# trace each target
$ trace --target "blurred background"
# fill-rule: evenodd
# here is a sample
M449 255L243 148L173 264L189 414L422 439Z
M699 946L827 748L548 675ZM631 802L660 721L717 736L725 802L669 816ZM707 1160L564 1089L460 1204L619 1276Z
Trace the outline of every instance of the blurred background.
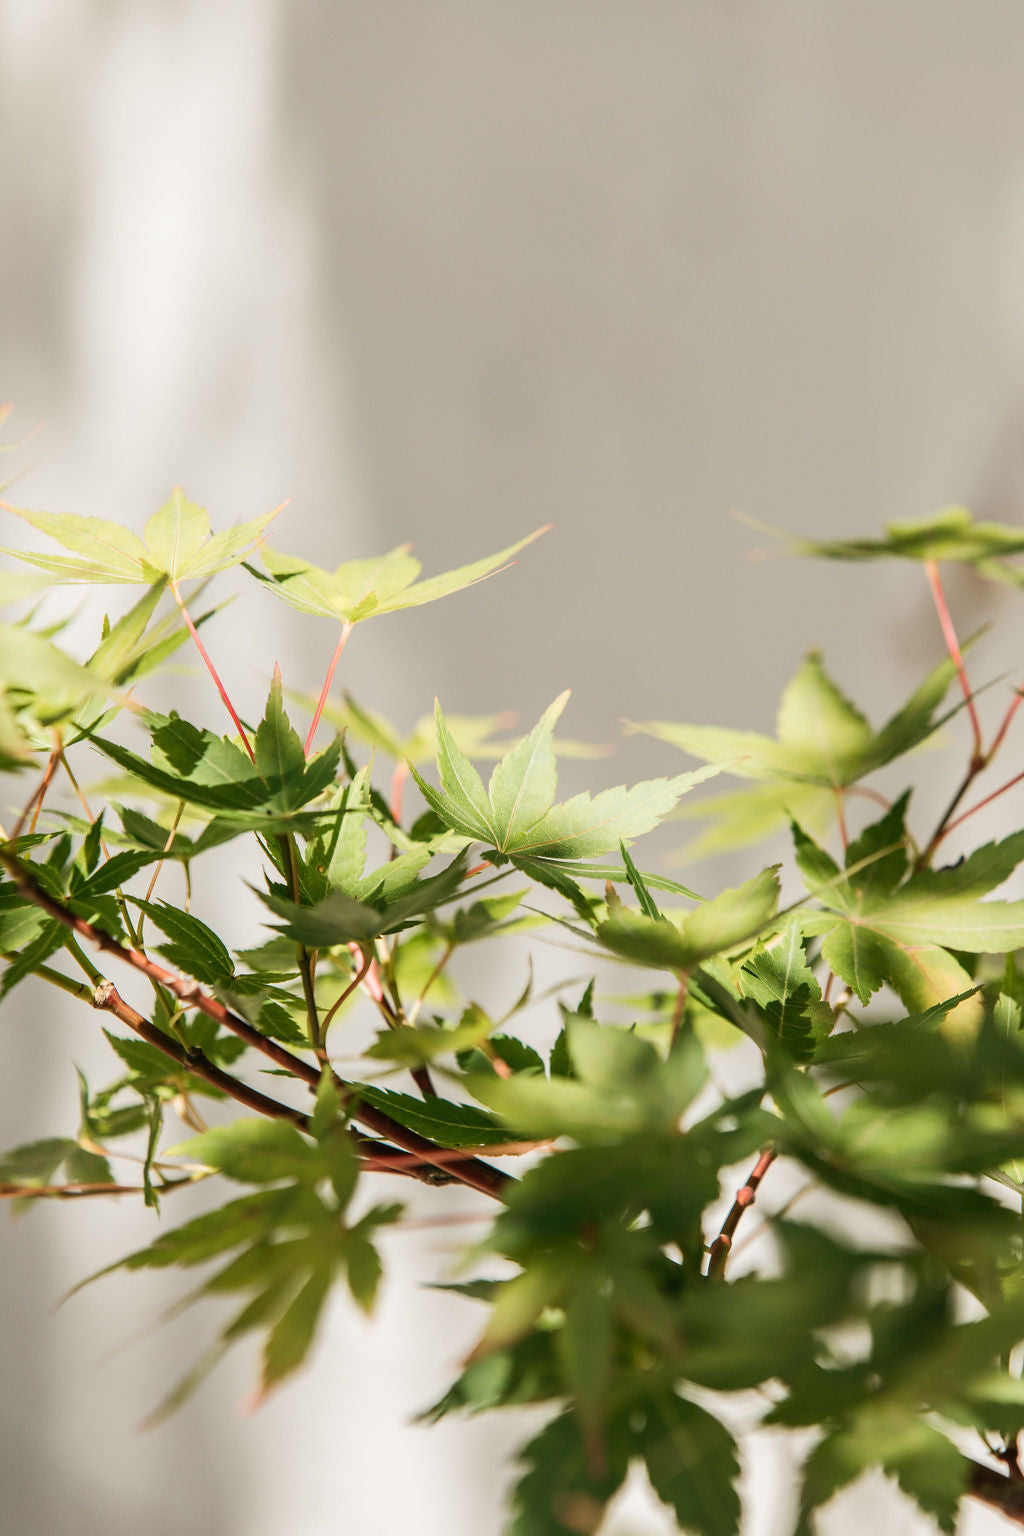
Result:
M7 434L43 422L17 502L143 524L177 482L223 526L290 500L274 542L328 566L412 539L428 574L491 552L549 520L556 526L512 571L438 606L362 629L344 656L345 685L407 727L440 696L452 713L514 708L527 722L568 685L567 735L615 742L622 715L770 728L778 695L806 648L821 644L845 688L878 720L942 652L919 571L748 559L766 540L729 514L815 535L863 535L954 501L1014 523L1024 497L1024 13L997 0L860 0L431 1L0 0L0 395L17 406ZM255 1417L242 1414L253 1359L232 1361L183 1414L144 1436L135 1426L215 1326L205 1312L124 1344L178 1291L139 1277L109 1280L51 1317L49 1307L80 1276L151 1238L146 1212L94 1202L0 1221L0 1486L11 1533L357 1536L497 1536L508 1449L531 1422L411 1428L410 1415L444 1390L476 1320L419 1282L447 1272L470 1227L407 1228L389 1240L390 1279L370 1329L338 1300L312 1369ZM64 1130L76 1113L72 1060L91 1060L93 1023L24 988L3 1009L2 1145ZM258 710L275 659L294 688L317 685L336 637L255 594L243 597L210 630L219 664L243 710ZM762 1436L747 1468L755 1493L748 1536L786 1530L792 1489L791 1451ZM829 1509L821 1530L928 1531L896 1491L880 1482ZM607 784L687 766L669 747L634 737L584 776ZM1003 637L989 673L1012 666L1021 622L986 590L951 583L961 628L995 617ZM608 1522L613 1536L667 1532L669 1521L634 1487ZM187 703L223 729L207 682L184 678ZM998 1517L972 1509L962 1531L996 1532ZM726 858L699 874L723 885L739 867ZM476 1208L445 1191L447 1217Z

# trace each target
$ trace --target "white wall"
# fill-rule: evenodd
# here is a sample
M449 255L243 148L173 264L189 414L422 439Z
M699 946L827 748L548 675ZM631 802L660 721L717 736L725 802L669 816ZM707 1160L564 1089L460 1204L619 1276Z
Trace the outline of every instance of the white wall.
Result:
M489 551L548 519L557 527L513 572L437 608L361 632L344 658L348 684L409 721L439 692L452 711L514 707L529 717L571 683L571 733L607 740L625 713L768 727L779 690L807 646L822 642L847 686L877 716L940 651L915 572L747 563L751 535L728 517L731 508L794 530L859 534L957 498L1012 521L1021 517L1024 374L1024 10L995 1L690 0L334 3L263 0L0 0L0 386L23 426L46 419L22 501L142 523L178 480L224 524L294 498L277 541L329 564L410 538L434 570ZM467 1339L461 1308L418 1290L463 1229L397 1234L380 1322L366 1333L339 1303L312 1372L253 1420L234 1414L251 1362L237 1362L180 1417L144 1438L132 1432L172 1370L209 1335L206 1314L106 1357L158 1304L157 1289L138 1277L107 1282L51 1319L46 1310L63 1288L150 1231L142 1212L46 1208L1 1229L0 1485L12 1532L179 1532L495 1536L501 1428L483 1423L424 1434L404 1421L440 1387ZM90 1060L94 1024L25 989L3 1008L3 1144L61 1129L75 1113L70 1058ZM237 693L255 709L269 662L279 658L290 681L311 686L326 661L279 611L245 598L219 623L216 652ZM787 1468L764 1454L753 1536L778 1530ZM603 775L652 773L677 766L668 750L632 740ZM884 1489L871 1517L888 1532L921 1528ZM980 616L980 595L967 583L957 591L966 629ZM637 1504L621 1531L664 1529ZM964 1529L996 1530L996 1518L977 1511ZM202 678L190 695L217 720Z

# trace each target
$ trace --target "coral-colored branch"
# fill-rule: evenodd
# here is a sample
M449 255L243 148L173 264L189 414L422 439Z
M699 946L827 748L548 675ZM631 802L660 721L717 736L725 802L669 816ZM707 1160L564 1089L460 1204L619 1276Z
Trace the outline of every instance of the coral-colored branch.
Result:
M1008 732L1014 717L1024 698L1024 687L1019 686L1015 691L1014 697L1009 705L1002 721L986 755L986 761L990 761L999 749Z
M1024 779L1024 771L1022 771L983 798L945 826L942 833L943 837L952 831L973 815L1019 783Z
M958 640L936 561L928 559L925 563L925 568L946 646L957 673L970 719L973 737L973 763L979 767L983 764L984 756L980 723Z
M70 929L166 988L187 1008L196 1008L316 1091L319 1085L322 1071L264 1035L191 980L173 973L137 950L129 949L73 912L38 886L27 867L7 848L0 848L0 860L23 895ZM403 1126L385 1112L359 1101L359 1090L332 1073L336 1087L346 1101L354 1104L354 1114L363 1125L395 1142L399 1147L422 1156L424 1161L446 1166L455 1180L500 1200L507 1185L514 1181L503 1171L473 1157L461 1156L457 1162L449 1162L449 1151Z
M195 625L181 596L177 583L172 581L170 587L185 623L237 731L250 760L255 764L254 753L247 734L214 665L199 636Z
M328 668L304 747L305 757L309 757L322 713L332 685L334 674L348 638L354 625L346 620L343 624L338 643Z
M758 1189L764 1177L777 1155L774 1149L765 1149L760 1155L745 1184L738 1193L718 1236L711 1246L707 1278L719 1278L723 1276L735 1233L745 1211L754 1203Z
M1024 1527L1024 1482L996 1471L970 1458L966 1458L969 1470L967 1489L969 1495L995 1508L1010 1522Z
M30 833L34 832L39 813L61 757L61 743L59 737L48 758L41 781L24 807L15 824L10 835L11 842L16 842L27 819L31 816Z

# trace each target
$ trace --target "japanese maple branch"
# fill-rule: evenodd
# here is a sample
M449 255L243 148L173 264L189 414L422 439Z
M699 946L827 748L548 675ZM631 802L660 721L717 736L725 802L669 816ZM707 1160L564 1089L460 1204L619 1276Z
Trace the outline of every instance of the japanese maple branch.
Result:
M967 1494L999 1510L1006 1519L1020 1526L1024 1526L1024 1481L1008 1476L965 1456L968 1468Z
M983 765L984 759L980 722L955 629L936 561L928 559L925 563L925 568L946 646L957 673L970 719L974 744L972 764L976 772Z
M11 831L11 841L16 841L20 835L26 821L31 816L30 832L34 832L40 810L55 773L61 757L61 743L58 735L55 745L50 753L40 782L21 812Z
M745 1212L755 1201L758 1189L764 1177L777 1155L774 1149L765 1149L761 1153L744 1186L740 1189L716 1239L711 1245L707 1278L719 1278L723 1277L735 1233Z
M363 954L358 945L354 944L349 946L354 958L358 958L358 965L352 980L343 990L331 1005L323 1019L321 1027L321 1038L325 1040L329 1026L340 1009L352 994L361 986L373 962L372 953Z
M193 1075L200 1077L238 1102L269 1118L285 1119L308 1132L311 1120L306 1114L271 1098L217 1067L201 1050L184 1046L163 1032L126 1003L112 983L101 975L84 956L75 956L84 963L95 984L79 982L47 966L38 967L36 975L96 1008L111 1013L141 1038ZM372 1170L406 1175L428 1183L456 1182L456 1177L440 1166L435 1167L415 1154L355 1133L353 1139L364 1166ZM114 1186L103 1184L76 1193L119 1193L143 1191L143 1186ZM189 1179L162 1184L160 1191L193 1181ZM59 1195L66 1187L61 1186L45 1192ZM0 1187L0 1194L8 1193L7 1187ZM34 1189L26 1192L33 1195L41 1192Z
M437 962L407 1013L407 1022L410 1027L414 1027L430 990L440 978L455 951L455 944L453 940L447 942Z
M682 1025L689 989L689 973L684 971L680 973L679 983L671 1020L669 1051L674 1047Z
M383 940L377 940L375 946L379 955L366 980L376 979L377 987L375 998L389 1026L395 1029L409 1026L401 1000L394 971L392 955ZM425 1099L436 1098L437 1094L428 1067L424 1064L410 1068L410 1074Z
M170 589L184 621L236 729L250 760L255 766L255 756L247 734L214 665L199 636L198 632L179 590L178 582L171 580Z
M984 770L1003 741L1020 700L1020 690L1012 703L988 751L984 748L980 722L955 629L936 561L925 561L925 568L948 653L956 670L970 719L973 741L972 754L965 773L939 821L932 837L915 862L916 871L925 868L938 847L955 824L951 818L975 778Z
M24 897L104 952L111 953L128 965L162 985L187 1007L194 1007L274 1061L279 1066L316 1091L321 1079L320 1067L307 1062L263 1034L201 989L195 981L174 974L137 950L131 950L78 915L40 888L25 865L7 848L0 848L0 859ZM347 1101L357 1100L356 1116L362 1124L405 1150L422 1156L425 1162L446 1168L456 1180L500 1200L507 1185L514 1182L505 1172L471 1156L449 1163L450 1151L410 1130L374 1106L359 1102L359 1090L332 1073L336 1086Z
M94 988L83 987L93 1008L109 1012L143 1039L193 1075L200 1077L238 1102L264 1116L286 1120L307 1131L310 1121L307 1115L270 1097L220 1069L199 1049L182 1046L149 1021L123 999L111 981L102 979Z
M133 922L122 889L118 886L114 893L120 915L134 946L138 948L142 948L142 914L137 922ZM90 825L94 827L96 819L88 800L67 759L66 753L61 749L60 762ZM101 836L100 844L104 859L109 861L110 853L106 843Z
M64 1185L16 1185L0 1183L0 1199L78 1199L92 1196L133 1194L146 1195L145 1185L127 1185L105 1182L92 1184L84 1183L71 1183ZM193 1186L196 1181L190 1177L166 1182L155 1186L160 1197L176 1189Z
M318 726L332 685L334 674L348 638L353 628L352 622L346 620L343 624L339 641L328 668L305 743L304 754L308 758L310 754Z

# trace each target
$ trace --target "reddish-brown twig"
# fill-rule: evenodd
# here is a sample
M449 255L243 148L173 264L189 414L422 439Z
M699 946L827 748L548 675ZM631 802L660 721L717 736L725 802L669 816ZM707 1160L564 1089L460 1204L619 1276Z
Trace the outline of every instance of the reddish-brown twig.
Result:
M55 773L61 756L61 743L58 735L57 742L51 751L46 764L41 781L24 807L13 827L10 836L11 843L16 842L27 819L31 816L30 833L34 832L42 805Z
M261 1033L190 979L174 974L137 950L129 949L46 893L35 881L27 867L7 849L0 849L0 859L25 897L101 950L112 954L170 991L187 1008L196 1008L315 1090L320 1084L321 1070ZM406 1150L423 1156L424 1161L446 1164L449 1151L403 1126L385 1112L359 1101L359 1091L333 1074L336 1087L347 1101L357 1101L357 1117L365 1127L393 1141ZM459 1162L450 1164L450 1172L456 1180L500 1200L511 1179L504 1171L471 1157L462 1157Z
M957 673L971 723L973 738L973 761L980 767L984 758L980 723L958 640L939 572L936 560L926 560L925 568L946 646Z
M133 1194L145 1195L147 1191L145 1185L126 1185L111 1183L72 1183L62 1185L32 1185L0 1184L0 1199L32 1199L36 1198L69 1199L93 1196ZM190 1178L168 1181L155 1186L156 1192L161 1196L175 1189L186 1187L197 1182Z
M1024 780L1024 771L1016 775L950 822L944 828L942 834L943 838L969 818L1006 792Z
M185 603L181 596L177 582L171 581L170 589L192 638L237 731L250 760L255 766L255 756L247 734L215 667L200 638L198 632Z
M744 1213L754 1202L761 1182L777 1155L775 1149L765 1149L760 1155L745 1184L739 1191L717 1237L711 1246L707 1274L709 1278L719 1278L723 1276L735 1233Z
M334 674L348 638L354 626L347 619L343 624L340 637L328 668L306 740L304 749L305 757L309 757L318 726L332 685Z
M969 1470L967 1488L969 1495L997 1509L1007 1520L1024 1527L1024 1482L988 1467L970 1458L966 1458Z

